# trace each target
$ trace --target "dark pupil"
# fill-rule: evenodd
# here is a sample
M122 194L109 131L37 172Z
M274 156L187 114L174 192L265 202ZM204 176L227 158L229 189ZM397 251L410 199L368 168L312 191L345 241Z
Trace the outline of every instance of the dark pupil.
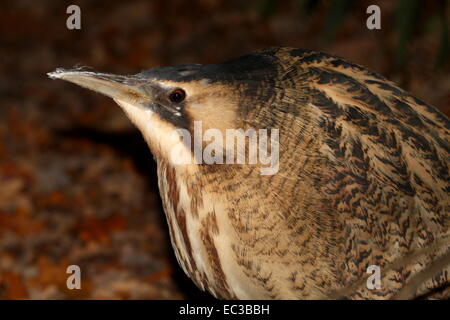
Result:
M182 89L177 89L171 93L169 97L171 101L176 103L180 102L184 99L185 95L184 91L180 90Z

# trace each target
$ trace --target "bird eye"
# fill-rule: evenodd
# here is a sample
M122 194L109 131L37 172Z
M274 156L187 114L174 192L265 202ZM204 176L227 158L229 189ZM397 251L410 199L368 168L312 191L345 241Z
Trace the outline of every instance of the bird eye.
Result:
M184 90L178 88L172 91L169 96L169 100L174 103L178 103L182 102L185 98L186 94Z

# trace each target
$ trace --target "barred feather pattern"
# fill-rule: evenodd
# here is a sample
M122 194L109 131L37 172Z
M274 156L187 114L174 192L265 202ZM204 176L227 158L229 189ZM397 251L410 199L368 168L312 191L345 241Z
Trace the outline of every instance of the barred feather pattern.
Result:
M276 76L258 83L249 80L235 85L242 94L240 102L242 124L264 128L280 128L280 172L272 177L260 176L254 168L243 166L200 166L197 173L182 177L162 160L158 161L160 186L174 248L181 265L197 284L220 298L289 299L319 298L382 299L390 298L445 297L449 295L450 202L449 151L450 121L434 108L409 94L381 76L353 63L319 52L288 48L276 48L257 53L273 58L278 64ZM382 289L370 290L366 287L367 269L371 265L381 266ZM204 195L208 195L210 204L206 209Z

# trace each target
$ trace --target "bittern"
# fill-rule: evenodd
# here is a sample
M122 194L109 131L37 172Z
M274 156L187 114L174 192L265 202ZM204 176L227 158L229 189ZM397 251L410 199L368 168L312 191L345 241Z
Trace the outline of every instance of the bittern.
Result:
M158 67L134 75L122 76L74 69L68 70L58 69L48 76L69 81L113 98L141 132L157 162L158 182L174 251L180 265L197 286L219 298L232 299L328 299L332 298L365 299L443 298L450 296L450 202L449 151L450 121L435 108L418 99L378 74L340 58L316 51L288 48L271 48L219 64ZM271 140L265 147L279 146L276 168L271 174L262 174L263 163L205 163L197 160L178 164L176 155L194 160L196 151L183 135L173 133L183 130L194 135L195 123L201 123L203 131L213 129L224 136L229 129L244 133L246 141L244 151L249 149L251 135L245 134L250 129L278 130L278 140ZM378 270L379 286L370 286L371 270ZM219 144L215 148L215 156L229 152L229 147Z

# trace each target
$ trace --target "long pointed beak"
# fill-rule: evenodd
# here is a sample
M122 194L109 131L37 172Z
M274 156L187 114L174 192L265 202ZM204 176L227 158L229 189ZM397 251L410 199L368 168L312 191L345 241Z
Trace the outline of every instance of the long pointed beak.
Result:
M142 99L151 100L148 93L142 89L141 83L142 85L145 81L135 76L125 76L102 73L87 71L82 71L74 69L70 70L58 69L53 72L46 74L53 79L62 79L74 83L83 87L103 94L116 100L129 101L134 101Z

